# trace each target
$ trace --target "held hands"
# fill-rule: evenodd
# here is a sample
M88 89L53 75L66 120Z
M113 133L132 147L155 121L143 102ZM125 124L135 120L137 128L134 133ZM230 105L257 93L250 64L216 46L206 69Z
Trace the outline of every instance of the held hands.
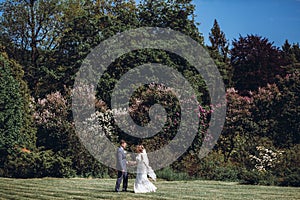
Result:
M125 163L129 166L133 166L137 165L137 162L135 161L128 161Z

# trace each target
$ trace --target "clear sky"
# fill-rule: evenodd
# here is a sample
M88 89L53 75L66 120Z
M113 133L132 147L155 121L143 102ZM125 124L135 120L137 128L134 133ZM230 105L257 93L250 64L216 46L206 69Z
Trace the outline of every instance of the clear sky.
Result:
M288 39L290 43L300 43L300 0L193 0L193 2L196 6L196 14L197 16L196 21L201 23L199 27L200 32L204 35L206 44L210 44L208 37L211 28L212 28L214 19L217 19L218 22L227 39L231 41L234 38L238 39L240 34L245 37L248 34L256 34L267 38L277 46L281 47L285 40Z

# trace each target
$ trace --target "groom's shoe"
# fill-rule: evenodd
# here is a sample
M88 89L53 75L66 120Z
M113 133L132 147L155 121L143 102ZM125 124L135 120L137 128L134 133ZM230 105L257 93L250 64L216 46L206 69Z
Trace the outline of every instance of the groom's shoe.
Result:
M122 189L122 192L127 192L127 189Z

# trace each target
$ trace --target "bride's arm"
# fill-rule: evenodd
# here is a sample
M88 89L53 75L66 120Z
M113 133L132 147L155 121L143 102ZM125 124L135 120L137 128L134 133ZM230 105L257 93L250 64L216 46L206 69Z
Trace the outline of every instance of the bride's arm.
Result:
M139 153L136 157L136 160L131 162L134 164L132 165L137 165L138 163L142 161L141 155Z
M137 163L138 162L142 160L141 154L138 154L136 158Z
M151 178L155 181L156 181L156 175L152 168L151 167L150 165L149 167L149 162L148 157L146 153L143 154L145 155L141 155L142 160L145 165L147 169L147 173L150 177Z

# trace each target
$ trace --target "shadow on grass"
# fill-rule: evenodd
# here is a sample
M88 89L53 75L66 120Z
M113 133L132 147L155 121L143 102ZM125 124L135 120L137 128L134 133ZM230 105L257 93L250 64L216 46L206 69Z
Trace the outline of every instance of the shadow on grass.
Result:
M131 194L135 192L131 190L129 190L126 192L121 192L123 191L117 192L114 190L98 190L96 191L107 193L111 193L115 194L119 193L122 194L130 193Z

